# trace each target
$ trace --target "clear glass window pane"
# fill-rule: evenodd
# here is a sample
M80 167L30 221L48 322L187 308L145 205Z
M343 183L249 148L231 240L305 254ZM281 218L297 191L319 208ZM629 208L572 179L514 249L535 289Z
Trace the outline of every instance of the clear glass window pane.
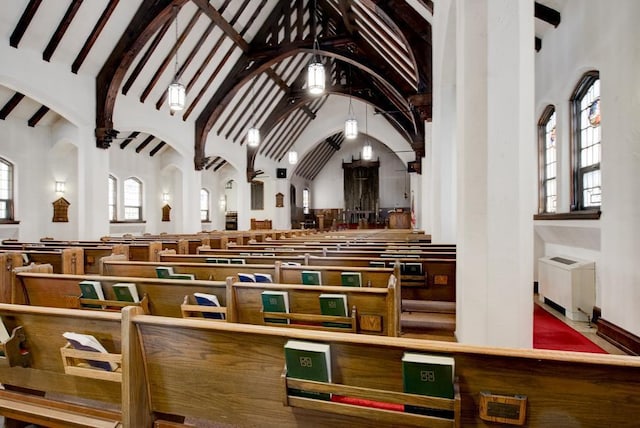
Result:
M142 184L137 178L130 178L124 181L124 212L125 220L142 220L141 212L142 204L141 205L142 197Z

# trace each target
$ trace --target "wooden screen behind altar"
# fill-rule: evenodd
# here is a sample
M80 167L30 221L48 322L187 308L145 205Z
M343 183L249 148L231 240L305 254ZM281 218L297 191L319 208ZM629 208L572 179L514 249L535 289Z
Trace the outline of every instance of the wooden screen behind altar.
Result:
M350 218L347 219L348 222L356 222L360 219L366 219L369 221L375 221L379 205L379 161L375 161L353 160L351 163L343 162L345 211Z

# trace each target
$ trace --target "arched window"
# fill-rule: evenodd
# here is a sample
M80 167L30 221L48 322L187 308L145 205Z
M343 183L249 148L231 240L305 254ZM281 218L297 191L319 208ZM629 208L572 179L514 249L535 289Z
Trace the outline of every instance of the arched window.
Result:
M142 184L140 180L134 177L124 180L124 221L142 221Z
M251 181L251 210L264 210L264 183L260 181Z
M601 203L601 173L600 169L601 149L601 140L600 91L599 72L594 70L586 73L579 82L571 99L571 108L573 129L572 136L572 176L573 180L572 211L600 209Z
M539 163L539 212L544 213L555 213L557 208L557 153L556 130L556 114L554 105L547 106L538 123L539 155L540 162Z
M305 214L309 214L310 204L310 192L308 188L304 188L306 189L303 189L303 202L302 200L303 208L303 213Z
M210 221L210 195L209 191L204 188L200 189L200 213L201 221L206 222Z
M113 175L109 175L108 182L108 199L109 221L113 222L117 220L117 179Z
M14 220L13 205L13 182L14 184L13 175L13 165L5 159L0 158L0 222L4 221L6 222Z

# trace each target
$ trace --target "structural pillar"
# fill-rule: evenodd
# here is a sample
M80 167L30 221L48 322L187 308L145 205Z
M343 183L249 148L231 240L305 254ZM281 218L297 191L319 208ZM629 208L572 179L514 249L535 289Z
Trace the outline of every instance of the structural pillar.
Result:
M533 265L533 219L536 197L536 152L534 106L534 0L459 0L456 5L456 88L457 226L457 337L460 342L490 346L531 348L532 344Z

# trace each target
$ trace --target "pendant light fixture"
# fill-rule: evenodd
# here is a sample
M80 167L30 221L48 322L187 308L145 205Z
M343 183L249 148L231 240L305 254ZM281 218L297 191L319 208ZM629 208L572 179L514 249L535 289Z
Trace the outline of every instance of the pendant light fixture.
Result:
M372 147L369 141L368 128L368 119L367 106L365 103L365 143L363 147L362 156L363 160L371 160L373 156Z
M258 146L260 142L260 135L259 130L256 126L255 119L255 95L253 90L256 82L255 77L252 85L251 92L252 98L251 102L252 106L252 113L251 120L252 124L248 131L247 139L249 147L253 147L254 148Z
M175 28L176 50L175 54L174 77L173 81L168 88L168 101L171 111L179 111L184 109L186 100L186 88L179 82L178 67L178 44L177 46L178 38L178 6L173 6L173 12L175 23Z
M353 110L351 90L351 69L349 66L349 102L348 117L345 123L345 139L355 139L358 134L357 121Z
M313 54L311 62L308 66L307 73L307 85L309 93L316 95L324 92L325 86L325 71L323 63L320 61L318 52L319 50L319 45L317 37L317 32L316 19L312 19L311 22L312 28L314 35L313 50ZM316 3L314 0L314 5L311 17L316 18Z

